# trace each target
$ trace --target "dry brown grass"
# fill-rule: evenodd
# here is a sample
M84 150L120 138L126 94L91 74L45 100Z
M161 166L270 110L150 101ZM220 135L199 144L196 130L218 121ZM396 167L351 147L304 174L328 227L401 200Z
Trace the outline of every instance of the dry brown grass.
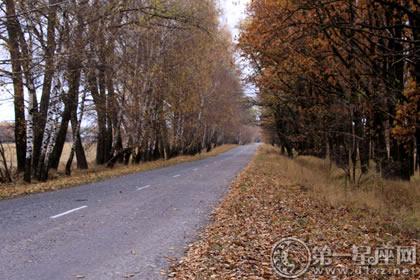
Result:
M74 169L72 176L66 176L61 173L52 174L51 179L47 182L36 182L32 184L26 184L21 181L14 184L6 185L0 185L0 199L9 198L27 194L51 191L70 187L88 183L95 182L114 177L140 172L158 168L166 167L171 165L198 160L217 155L225 152L237 146L238 145L222 145L224 146L217 147L210 152L198 154L193 156L180 156L167 160L159 160L151 162L142 163L138 165L118 165L111 169L101 166L92 166L89 170L83 171Z
M309 188L314 198L336 207L344 206L355 211L371 211L385 219L389 220L389 226L395 230L404 230L409 231L415 234L419 234L420 224L420 182L417 176L411 182L393 181L383 180L376 172L371 172L361 178L359 185L353 186L346 182L344 171L331 164L328 160L323 160L318 158L305 156L306 157L299 157L295 160L283 158L279 163L288 173L295 183ZM276 153L276 149L266 147L266 153Z
M3 144L6 153L6 157L9 163L11 163L13 167L16 167L16 153L15 144L9 143L5 143L7 144ZM93 145L85 145L85 150L87 161L91 164L93 164L95 160L96 148L96 144L91 144ZM71 149L72 144L70 143L65 143L62 154L60 164L60 168L64 168L65 165L69 157ZM76 160L75 158L74 163Z

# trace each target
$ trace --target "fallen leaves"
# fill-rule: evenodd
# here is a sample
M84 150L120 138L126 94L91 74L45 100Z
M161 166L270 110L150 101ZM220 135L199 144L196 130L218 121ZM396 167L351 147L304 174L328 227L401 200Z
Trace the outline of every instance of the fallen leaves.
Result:
M296 237L306 242L311 246L322 246L327 245L337 252L348 252L352 245L364 245L379 246L384 244L385 236L387 244L417 245L418 241L407 236L402 233L394 235L386 232L386 223L377 217L366 214L356 213L344 207L333 207L318 200L314 200L310 194L311 190L310 184L296 184L281 167L280 162L286 159L276 154L268 152L262 148L249 166L244 170L233 184L229 193L222 203L216 210L212 222L202 234L200 240L190 246L185 257L178 264L173 266L168 278L179 279L280 279L272 272L270 255L273 245L282 238L289 237ZM340 260L336 267L347 267L351 265L348 260Z

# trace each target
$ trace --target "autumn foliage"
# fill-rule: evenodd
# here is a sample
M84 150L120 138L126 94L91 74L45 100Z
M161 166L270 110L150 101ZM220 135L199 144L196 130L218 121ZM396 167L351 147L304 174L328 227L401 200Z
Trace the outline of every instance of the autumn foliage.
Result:
M249 60L254 71L249 79L259 88L259 102L263 109L262 122L269 141L279 144L291 157L295 153L324 157L328 155L340 166L345 169L352 180L357 182L356 167L360 166L363 174L367 172L373 158L379 172L385 177L409 180L419 166L420 128L420 94L419 90L420 76L419 43L420 7L413 1L366 0L362 1L344 0L335 1L301 0L297 1L281 0L253 0L249 7L249 18L243 23L239 46L245 58Z
M15 114L15 135L18 173L24 172L25 181L30 182L32 178L44 181L48 179L49 170L59 168L65 142L72 142L72 150L66 165L66 173L70 176L75 158L79 169L87 169L89 164L84 151L86 144L96 144L96 164L111 167L118 163L138 163L162 158L166 159L183 154L195 154L224 143L244 143L250 141L250 134L246 124L249 106L243 96L238 70L234 63L231 36L219 23L217 7L214 0L196 1L191 0L69 1L43 0L19 1L7 0L0 3L1 13L0 31L2 43L1 51L5 58L0 67L2 86L12 92Z

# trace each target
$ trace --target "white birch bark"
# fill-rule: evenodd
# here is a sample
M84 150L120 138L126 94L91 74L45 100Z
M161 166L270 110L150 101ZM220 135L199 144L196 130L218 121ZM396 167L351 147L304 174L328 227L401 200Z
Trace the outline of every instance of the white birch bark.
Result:
M38 174L42 174L45 168L48 168L48 164L51 153L54 145L57 132L58 121L60 117L59 110L60 112L60 94L62 90L61 87L61 82L58 77L54 82L52 94L48 110L46 125L43 136L42 144L41 148L40 159L38 167Z
M45 162L45 166L48 167L48 162L54 146L59 126L60 112L60 92L62 96L63 95L65 94L61 88L61 82L58 82L58 86L57 86L55 91L53 94L52 102L51 115L51 119L48 123L49 127L50 137L47 145L46 152Z
M27 146L26 149L26 159L28 160L32 159L33 145L33 122L34 102L34 97L31 95L35 92L31 89L29 89L30 96L29 96L27 120L26 129L27 136L26 141Z

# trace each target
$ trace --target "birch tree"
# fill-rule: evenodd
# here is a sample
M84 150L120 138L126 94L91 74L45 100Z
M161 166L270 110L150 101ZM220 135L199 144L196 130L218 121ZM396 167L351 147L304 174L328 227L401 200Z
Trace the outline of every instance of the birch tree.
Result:
M87 141L92 141L96 145L95 164L111 167L120 164L138 163L162 158L167 159L182 154L196 154L222 144L243 142L246 123L241 103L245 102L238 71L234 64L231 37L220 25L216 2L212 0L114 1L79 1L37 0L33 1L6 1L1 4L5 17L2 23L7 31L3 33L1 39L6 42L10 60L0 69L14 85L15 129L19 172L25 170L25 181L35 178L42 181L48 180L50 171L61 169L65 144L72 148L65 168L67 175L71 174L72 165L75 155L78 169L88 169L88 161L84 148ZM87 126L91 126L91 135L84 136L82 132ZM72 143L67 143L70 134ZM25 118L25 99L27 105Z

